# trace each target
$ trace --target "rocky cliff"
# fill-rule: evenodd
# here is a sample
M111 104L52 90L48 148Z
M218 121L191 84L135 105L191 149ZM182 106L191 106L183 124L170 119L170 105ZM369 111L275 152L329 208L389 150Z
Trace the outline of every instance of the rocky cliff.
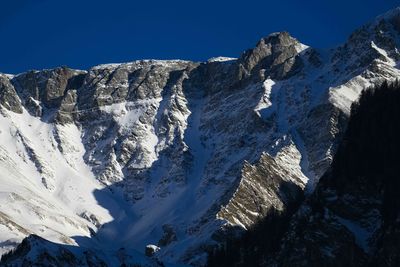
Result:
M204 62L143 60L129 63L100 65L84 71L62 67L50 70L32 71L16 75L0 74L0 178L1 182L0 205L0 245L5 252L29 234L35 234L54 242L106 251L121 248L142 252L149 243L162 247L155 255L160 261L204 265L207 250L221 239L231 229L246 229L265 216L271 208L281 210L307 192L312 192L320 178L328 168L346 127L351 105L365 88L385 80L392 80L399 76L399 10L395 9L354 32L344 45L328 50L317 50L302 44L285 32L275 33L261 39L256 47L245 52L237 59L217 58Z
M399 186L398 151L400 147L398 136L400 129L399 119L400 111L398 104L400 100L400 83L384 84L376 88L372 88L362 94L359 104L353 106L351 118L346 133L335 157L331 168L321 179L315 191L305 202L295 215L284 239L276 261L279 266L396 266L400 265L399 250L399 215L400 207L398 195Z

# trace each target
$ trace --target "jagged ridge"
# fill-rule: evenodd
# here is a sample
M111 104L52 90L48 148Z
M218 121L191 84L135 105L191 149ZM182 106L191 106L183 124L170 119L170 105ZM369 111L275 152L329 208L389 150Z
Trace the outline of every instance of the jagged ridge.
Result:
M248 227L261 218L272 208L281 210L297 198L292 190L277 191L282 180L298 188L312 191L319 178L328 168L347 122L351 104L365 87L398 77L398 12L392 12L355 32L344 45L329 51L319 51L303 45L287 33L276 33L262 39L255 48L247 51L237 60L211 60L205 63L182 61L139 61L130 63L101 65L86 71L71 70L65 67L42 71L33 71L14 76L0 75L1 131L1 149L8 152L0 163L3 193L1 210L19 227L9 232L10 223L0 230L5 240L19 240L29 233L36 233L53 241L107 249L106 242L141 251L150 243L163 246L156 256L167 261L203 264L207 248L217 242L231 226Z

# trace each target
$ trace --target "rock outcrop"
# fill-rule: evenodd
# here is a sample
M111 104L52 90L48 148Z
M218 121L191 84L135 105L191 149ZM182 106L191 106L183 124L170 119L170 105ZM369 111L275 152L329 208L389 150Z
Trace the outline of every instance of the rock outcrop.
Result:
M399 216L400 206L397 194L399 188L397 160L397 152L400 148L400 144L397 137L400 130L398 119L400 112L397 104L400 99L400 86L398 82L393 85L384 85L366 92L361 97L360 104L353 107L352 114L346 133L335 157L331 168L321 179L315 191L305 202L293 218L287 234L282 242L282 247L274 264L281 266L396 266L400 263L399 252Z
M74 70L64 67L51 70L32 71L14 76L0 75L0 168L1 194L0 209L13 223L0 228L1 242L21 240L29 232L57 242L107 250L106 243L142 252L147 244L159 244L162 248L156 255L161 261L204 265L208 249L221 241L214 238L221 228L248 228L266 215L270 209L281 210L302 197L303 191L312 192L319 179L328 168L346 127L351 105L366 87L399 77L398 14L395 10L355 32L344 45L326 52L305 46L285 32L269 35L237 59L218 58L201 63L175 60L166 61L146 60L128 63L100 65L86 71Z

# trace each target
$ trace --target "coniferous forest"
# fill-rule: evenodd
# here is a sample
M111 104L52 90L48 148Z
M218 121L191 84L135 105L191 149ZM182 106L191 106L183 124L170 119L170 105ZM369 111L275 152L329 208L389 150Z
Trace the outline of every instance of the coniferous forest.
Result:
M385 82L380 86L363 91L358 103L353 104L351 114L351 118L343 141L336 154L332 167L332 185L339 191L345 192L355 185L361 182L371 190L383 193L384 199L383 212L385 221L390 221L396 218L400 209L400 199L399 195L400 183L400 167L399 163L400 141L400 83L397 81L392 83Z
M400 263L398 253L400 242L399 227L400 211L400 155L400 85L399 80L391 83L385 82L378 86L364 90L361 95L358 102L352 105L350 120L343 139L334 158L331 168L321 179L314 194L306 198L303 205L309 205L312 211L310 218L318 214L323 217L326 201L321 196L321 192L327 189L338 193L339 197L348 194L359 194L375 196L381 200L380 211L382 222L381 228L375 235L374 251L366 258L355 259L353 263L372 266L399 266ZM272 211L255 226L237 239L232 239L209 254L208 266L268 266L270 261L282 265L280 261L285 254L281 251L282 242L291 242L287 234L291 220L299 220L297 234L302 236L307 226L306 219L301 217L302 223L294 214L302 204L298 203L282 212ZM340 264L344 259L334 259L333 263ZM323 228L325 220L321 219L319 227Z

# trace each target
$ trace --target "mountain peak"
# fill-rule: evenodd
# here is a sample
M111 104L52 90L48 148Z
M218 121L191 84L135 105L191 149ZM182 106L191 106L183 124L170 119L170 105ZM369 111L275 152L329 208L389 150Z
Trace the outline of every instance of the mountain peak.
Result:
M275 32L261 39L257 44L255 48L250 49L243 53L239 60L240 63L239 68L239 78L242 79L247 77L256 72L264 70L262 76L266 75L271 77L273 79L281 80L289 77L298 71L301 64L300 59L296 56L307 47L299 42L296 38L292 37L289 33L284 31L285 32Z
M275 32L271 33L265 37L263 37L260 41L260 42L263 41L266 43L277 44L283 43L287 43L289 44L298 42L297 39L296 39L289 34L290 33L286 31L282 31L280 32Z
M174 60L140 60L129 63L98 65L84 72L61 68L45 71L35 71L11 77L0 75L0 173L1 195L0 220L5 226L0 229L0 254L31 233L38 234L50 242L32 236L24 242L35 244L56 260L64 249L74 254L77 261L92 261L94 267L111 257L116 261L108 266L120 266L125 257L144 258L143 263L157 261L203 265L208 251L225 241L225 237L253 225L272 210L282 211L296 202L305 188L312 189L329 166L346 127L351 105L368 85L400 77L400 71L395 56L398 37L389 19L381 24L366 25L344 45L327 52L307 48L287 32L277 32L264 37L238 59L214 58L205 63ZM145 258L144 253L150 243L161 248L153 258ZM41 263L40 254L19 257ZM94 254L99 255L99 260L91 260ZM125 256L118 248L126 248Z

